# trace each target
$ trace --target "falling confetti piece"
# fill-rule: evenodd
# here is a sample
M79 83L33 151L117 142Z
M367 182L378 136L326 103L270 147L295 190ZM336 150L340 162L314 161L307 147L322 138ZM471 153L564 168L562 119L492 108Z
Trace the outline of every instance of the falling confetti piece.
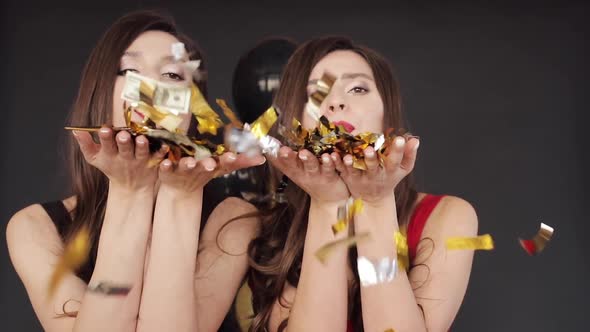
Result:
M336 250L340 248L347 248L355 245L370 238L370 233L361 233L356 235L337 240L329 243L323 246L316 251L315 256L319 259L322 264L325 264L329 256Z
M520 244L527 253L531 256L536 255L543 251L545 247L552 237L554 232L553 228L541 222L540 228L536 235L530 240L519 239Z
M399 268L407 271L409 268L409 251L406 237L399 231L394 231L394 242L396 246L397 258Z
M57 288L57 287L67 273L77 270L79 268L87 261L90 249L89 231L84 225L67 244L64 249L63 253L57 263L49 282L48 289L49 297L52 297Z
M446 248L450 250L490 250L494 249L494 243L492 237L488 234L475 237L454 237L446 239Z
M337 216L337 222L332 226L332 230L335 235L345 229L353 218L363 210L363 204L360 198L355 199L351 197L347 201L344 205L338 207Z

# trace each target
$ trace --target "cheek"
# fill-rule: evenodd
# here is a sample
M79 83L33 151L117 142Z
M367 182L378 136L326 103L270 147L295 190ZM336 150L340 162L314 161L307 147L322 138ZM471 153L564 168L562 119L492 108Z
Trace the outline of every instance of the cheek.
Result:
M302 117L301 121L302 127L306 129L315 128L317 125L317 121L314 120L304 109L302 113Z

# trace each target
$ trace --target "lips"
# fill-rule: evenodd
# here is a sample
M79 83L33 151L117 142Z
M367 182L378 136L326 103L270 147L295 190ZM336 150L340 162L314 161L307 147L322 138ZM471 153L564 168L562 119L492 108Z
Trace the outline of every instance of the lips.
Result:
M338 121L333 123L335 124L333 125L342 126L347 132L351 133L355 128L353 125L345 121Z

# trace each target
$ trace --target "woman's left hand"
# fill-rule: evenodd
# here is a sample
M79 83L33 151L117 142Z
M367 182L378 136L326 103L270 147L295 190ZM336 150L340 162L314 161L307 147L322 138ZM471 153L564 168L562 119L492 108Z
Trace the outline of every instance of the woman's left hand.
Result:
M182 193L188 194L202 191L203 187L212 179L219 176L230 173L239 169L260 165L265 162L265 157L261 155L253 157L248 157L244 155L240 155L230 152L226 152L216 160L210 157L198 160L192 157L183 157L175 167L169 159L164 160L160 163L159 172L159 178L162 186L172 189Z
M417 154L417 150L419 145L419 139L415 138L410 138L406 143L406 138L398 136L388 148L383 156L384 161L383 166L380 165L377 153L372 147L368 147L364 150L365 160L367 167L366 171L353 168L353 156L347 155L341 159L337 158L333 158L336 168L340 173L341 177L347 185L352 196L356 198L360 198L367 203L378 203L386 200L390 202L392 197L394 197L394 189L401 181L406 176L413 170Z

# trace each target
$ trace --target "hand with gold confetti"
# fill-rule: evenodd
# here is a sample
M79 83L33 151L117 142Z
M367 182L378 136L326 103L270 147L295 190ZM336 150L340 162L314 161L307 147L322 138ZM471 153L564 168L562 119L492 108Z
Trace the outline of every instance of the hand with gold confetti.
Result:
M403 178L413 170L419 145L419 139L410 136L409 139L404 136L398 136L389 142L382 154L377 152L373 147L369 146L364 149L364 159L366 166L366 170L361 170L353 166L353 156L349 154L345 155L342 159L336 158L333 159L340 176L344 181L353 197L360 198L367 204L378 202L385 199L390 203L395 188Z
M112 129L107 127L103 127L98 131L99 143L95 143L89 132L73 131L74 136L78 142L81 152L88 163L103 172L109 179L111 183L127 189L136 190L153 187L157 178L157 172L154 168L148 167L151 158L157 158L162 159L168 150L164 146L158 151L151 155L149 149L149 142L145 136L137 136L134 143L133 137L127 131L121 131L115 136Z
M311 199L320 202L341 202L345 201L349 198L350 194L343 180L337 174L334 162L334 158L339 158L337 152L331 155L326 153L321 156L320 160L310 151L303 149L297 152L288 147L284 146L279 149L278 157L269 157L269 161L285 175L311 196Z

